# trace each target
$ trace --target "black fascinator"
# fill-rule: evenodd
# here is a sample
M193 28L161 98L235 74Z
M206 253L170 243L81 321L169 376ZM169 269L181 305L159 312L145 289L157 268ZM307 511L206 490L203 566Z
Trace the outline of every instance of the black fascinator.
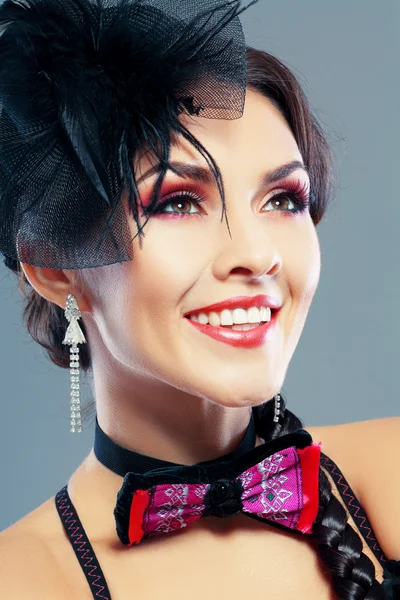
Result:
M172 134L182 134L205 156L223 192L218 169L204 148L178 120L181 113L209 118L236 119L243 114L246 85L246 45L238 15L258 0L243 7L241 1L203 0L4 0L0 5L0 251L8 267L18 271L18 261L54 269L77 269L95 267L133 259L132 238L128 217L132 213L142 234L138 218L138 194L134 170L134 158L142 147L157 155L160 170L147 211L150 215L167 168ZM121 202L124 192L128 198L129 215Z

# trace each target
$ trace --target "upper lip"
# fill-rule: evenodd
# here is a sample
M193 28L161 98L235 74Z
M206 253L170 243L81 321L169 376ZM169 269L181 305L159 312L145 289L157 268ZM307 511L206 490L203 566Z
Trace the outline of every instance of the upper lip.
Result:
M236 308L242 308L247 309L253 307L257 307L259 308L263 306L273 309L277 309L281 308L282 304L281 302L272 296L260 294L256 296L238 296L227 299L217 303L200 308L191 310L184 314L184 316L188 316L192 314L203 312L206 313L215 312L219 312L225 309L232 310Z

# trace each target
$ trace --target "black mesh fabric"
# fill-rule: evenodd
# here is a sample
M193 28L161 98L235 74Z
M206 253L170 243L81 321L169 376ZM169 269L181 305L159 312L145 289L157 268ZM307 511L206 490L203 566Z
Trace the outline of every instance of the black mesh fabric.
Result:
M132 235L128 220L133 217L141 234L138 217L139 199L134 169L134 159L144 149L150 150L162 166L147 214L155 207L158 192L169 163L171 136L181 134L193 143L193 139L178 117L183 113L209 118L236 119L243 114L246 86L246 47L239 15L258 0L243 7L241 1L191 0L4 0L0 5L0 251L7 267L18 270L18 261L54 269L83 269L126 261L133 259ZM207 159L217 177L219 168ZM122 202L124 193L127 199L126 208Z

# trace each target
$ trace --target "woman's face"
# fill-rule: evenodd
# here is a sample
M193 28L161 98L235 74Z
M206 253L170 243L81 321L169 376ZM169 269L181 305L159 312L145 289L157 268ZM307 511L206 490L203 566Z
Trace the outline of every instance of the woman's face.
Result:
M105 347L124 371L148 379L153 379L224 406L234 407L256 405L271 397L280 390L288 365L299 339L320 276L320 253L317 235L307 207L303 212L292 212L301 205L296 199L296 188L307 200L309 181L306 169L297 168L280 180L260 185L262 176L295 161L302 163L302 157L288 125L273 104L257 93L248 90L243 117L234 121L182 116L189 130L199 139L216 161L222 173L230 235L225 218L221 219L222 204L215 181L200 182L188 175L183 179L169 171L165 178L159 202L169 199L162 213L153 215L144 228L143 247L139 249L139 236L134 239L134 257L132 261L87 271L85 275L90 292L91 313ZM283 304L263 344L253 347L229 344L213 338L194 327L183 315L234 296L253 296L268 293ZM185 140L179 138L178 145L172 147L170 160L208 168L205 159ZM144 154L135 165L138 182L155 163L154 158ZM138 184L142 200L146 203L157 176L154 172ZM133 236L137 234L136 222L129 216ZM188 189L190 194L173 199L172 195ZM205 199L200 205L195 201L198 197Z

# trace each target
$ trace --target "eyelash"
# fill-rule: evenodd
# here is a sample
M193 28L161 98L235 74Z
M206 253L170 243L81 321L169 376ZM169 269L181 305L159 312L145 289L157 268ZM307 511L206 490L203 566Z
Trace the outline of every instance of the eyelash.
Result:
M283 212L285 217L295 214L299 214L305 211L309 205L309 196L308 185L305 181L303 185L299 179L297 182L289 182L285 184L285 190L277 193L267 200L267 204L270 202L279 198L287 198L294 203L295 209L264 211L267 212ZM187 198L199 205L206 200L199 189L196 193L191 189L182 189L158 204L152 214L173 215L178 218L201 213L176 213L172 211L164 211L165 207L174 202L183 198Z

